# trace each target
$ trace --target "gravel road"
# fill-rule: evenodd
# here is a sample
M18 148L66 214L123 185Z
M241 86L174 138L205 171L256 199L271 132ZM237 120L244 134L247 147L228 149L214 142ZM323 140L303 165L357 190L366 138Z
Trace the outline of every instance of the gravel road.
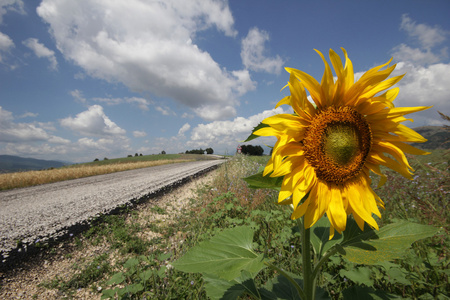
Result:
M140 199L148 197L189 177L221 164L224 160L209 160L192 162L171 164L90 177L0 192L0 250L3 265L12 252L17 253L24 252L29 246L41 241L47 240L70 234L69 229L86 222L99 214L108 213L120 206L130 204ZM17 248L19 242L22 246Z

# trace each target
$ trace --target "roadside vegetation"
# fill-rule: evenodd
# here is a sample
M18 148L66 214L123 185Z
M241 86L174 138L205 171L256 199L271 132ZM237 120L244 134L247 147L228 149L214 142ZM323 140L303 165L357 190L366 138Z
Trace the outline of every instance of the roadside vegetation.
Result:
M217 169L213 180L209 184L198 186L185 205L181 205L174 192L174 201L165 206L155 203L142 210L128 211L122 214L101 217L89 231L72 239L71 244L78 252L97 246L95 255L77 260L66 274L41 282L38 288L57 291L62 298L83 298L88 294L90 299L206 299L204 283L199 275L179 272L171 267L171 262L179 258L189 249L226 228L248 224L257 230L254 239L259 252L277 260L277 264L284 270L298 274L301 270L299 233L291 229L296 225L290 219L290 207L275 205L277 193L271 190L252 190L241 178L254 174L266 164L268 157L237 156ZM338 255L331 258L323 268L318 285L333 299L347 299L345 291L362 289L371 290L376 295L380 290L391 294L392 298L425 299L448 299L450 288L449 278L450 272L450 216L449 169L450 153L446 150L434 150L432 155L408 158L416 173L413 181L408 180L393 172L388 172L389 179L383 187L375 190L387 204L379 224L387 224L396 218L435 226L442 229L433 237L416 242L405 254L404 259L371 266L350 263ZM266 269L258 274L257 280L262 284L275 275L273 271ZM73 258L74 254L64 254Z
M97 160L93 162L72 165L59 168L36 171L16 172L12 173L0 174L0 190L4 190L31 186L48 183L80 178L91 176L111 173L128 170L155 166L174 163L187 162L191 161L209 159L209 157L204 155L172 154L158 154L160 155L131 156L124 158L109 159Z

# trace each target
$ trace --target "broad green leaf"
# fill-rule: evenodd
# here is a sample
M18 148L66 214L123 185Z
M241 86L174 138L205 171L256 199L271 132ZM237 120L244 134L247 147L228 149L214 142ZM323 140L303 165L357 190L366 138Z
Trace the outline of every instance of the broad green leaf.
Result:
M197 273L208 273L219 277L226 280L232 280L240 276L241 271L245 270L251 273L259 271L264 267L263 258L263 254L258 255L252 249L252 245L254 232L252 228L248 226L242 226L225 230L212 238L208 241L205 241L192 248L182 257L172 264L177 269L184 272Z
M345 300L380 300L397 299L401 299L401 297L399 296L387 293L381 290L375 290L367 287L353 286L343 291L343 295Z
M387 272L388 277L388 281L394 284L412 285L411 281L406 278L406 270L402 270L401 268L390 268Z
M118 284L122 283L125 279L125 277L123 273L121 272L114 274L107 282L106 284L109 285Z
M144 282L150 279L154 273L155 272L151 269L147 269L147 270L139 274L139 276Z
M262 123L260 123L255 127L254 128L252 131L252 132L246 140L242 141L242 143L250 141L259 137L261 136L256 135L252 134L256 131L260 129L265 127L269 127L269 125L265 124L261 122Z
M342 241L343 237L336 232L332 240L329 240L329 233L330 223L327 217L324 216L317 221L311 228L311 242L313 249L315 253L319 259L331 248L336 244Z
M128 259L124 265L125 268L130 269L133 267L134 267L139 264L139 260L136 258L132 258Z
M280 190L283 179L283 177L277 177L263 176L263 171L258 173L242 179L244 180L248 183L250 188L258 189L259 188L268 188Z
M260 291L261 299L266 300L294 300L301 299L296 289L288 279L282 275L280 275L275 278L270 279ZM315 300L330 299L326 291L319 287L317 287L316 290ZM303 286L303 280L297 275L287 272L300 286Z
M358 284L363 284L369 287L373 287L374 282L371 278L371 273L372 273L370 269L366 267L360 267L358 268L354 268L351 270L340 269L339 273L341 277L345 277Z
M413 242L425 238L433 236L439 229L431 226L412 223L405 221L395 223L384 226L378 231L366 227L363 233L358 227L355 221L348 219L346 230L344 232L344 239L341 245L345 249L344 257L349 261L360 264L376 264L380 262L394 260L402 257Z
M241 296L246 292L258 298L259 294L257 288L253 279L256 273L252 274L244 270L239 277L232 280L231 281L225 280L211 274L203 274L203 278L205 282L205 289L207 296L211 299L234 300Z
M127 293L128 292L134 294L138 293L139 292L144 290L144 288L142 284L140 283L135 283L137 284L133 284L126 286Z

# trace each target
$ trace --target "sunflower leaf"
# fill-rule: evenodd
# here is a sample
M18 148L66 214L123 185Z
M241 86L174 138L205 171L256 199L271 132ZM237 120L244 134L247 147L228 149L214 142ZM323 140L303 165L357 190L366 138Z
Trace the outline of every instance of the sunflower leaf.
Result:
M311 242L314 251L320 259L327 251L338 243L342 242L342 236L336 232L332 240L329 240L329 233L330 223L328 217L323 217L317 221L311 228Z
M203 278L205 282L205 289L207 296L211 299L234 300L241 296L245 292L250 294L257 298L259 293L257 288L253 279L257 274L252 274L246 271L242 271L240 276L230 281L222 279L220 277L210 274L204 273Z
M248 136L246 140L240 142L242 142L242 143L250 141L259 137L259 136L254 134L254 132L260 129L265 127L269 127L270 126L261 122L252 130L252 133Z
M258 173L242 179L244 180L248 183L250 188L258 189L259 188L268 188L275 189L279 190L281 187L283 179L283 177L277 177L263 176L263 171Z
M195 273L202 273L206 272L225 280L233 280L241 275L241 271L247 271L253 274L258 272L265 267L263 254L258 255L253 251L252 247L254 231L250 226L242 226L228 229L190 249L185 255L171 264L177 269L184 272Z
M344 232L344 238L341 244L345 251L343 255L347 260L355 263L372 265L384 261L389 261L400 258L405 254L405 250L409 248L413 242L422 239L433 236L439 229L432 226L413 223L405 221L389 224L383 227L378 231L366 227L363 233L354 220L348 219L346 230Z

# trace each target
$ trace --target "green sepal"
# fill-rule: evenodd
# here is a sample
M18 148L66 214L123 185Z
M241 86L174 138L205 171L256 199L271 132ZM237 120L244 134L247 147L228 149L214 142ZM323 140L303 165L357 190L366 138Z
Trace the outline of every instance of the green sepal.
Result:
M263 176L263 172L260 172L245 178L243 178L248 184L250 188L258 189L261 188L268 188L273 189L280 190L283 180L284 177L277 177Z
M259 137L261 136L259 136L254 134L254 132L262 128L269 127L271 127L270 126L261 122L252 130L252 133L248 136L246 140L240 142L242 142L242 143L250 141Z

